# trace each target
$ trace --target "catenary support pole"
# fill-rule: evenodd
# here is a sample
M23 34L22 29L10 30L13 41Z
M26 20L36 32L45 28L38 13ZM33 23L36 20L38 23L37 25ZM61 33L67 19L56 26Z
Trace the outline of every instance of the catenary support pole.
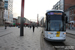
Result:
M24 0L20 0L22 1L21 4L21 18L20 29L20 36L24 36L24 27L23 29L24 25Z

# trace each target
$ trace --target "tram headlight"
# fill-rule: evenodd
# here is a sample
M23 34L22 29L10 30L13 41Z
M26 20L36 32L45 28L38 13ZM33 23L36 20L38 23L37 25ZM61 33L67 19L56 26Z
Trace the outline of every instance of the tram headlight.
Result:
M48 34L52 34L54 33L48 32Z
M67 32L63 33L66 34L66 33Z
M48 34L51 34L49 31Z

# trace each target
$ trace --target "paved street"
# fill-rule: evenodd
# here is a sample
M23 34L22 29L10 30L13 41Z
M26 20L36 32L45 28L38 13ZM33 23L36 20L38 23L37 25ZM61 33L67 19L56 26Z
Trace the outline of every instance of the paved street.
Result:
M68 33L73 34L75 35L75 29L66 29L67 34Z
M61 48L56 48L54 46L73 46L75 48L75 42L74 41L75 41L75 36L72 34L67 33L66 41L65 42L59 42L59 43L58 42L55 43L55 42L51 42L44 40L43 33L42 33L43 28L39 27L38 28L37 27L35 28L34 34L32 28L31 29L27 27L26 28L24 27L24 36L23 37L20 37L20 28L17 27L9 27L5 30L4 27L0 27L0 50L66 50L66 48L65 49L64 48L61 49ZM71 49L71 50L74 50L74 49ZM70 49L70 48L69 48Z
M25 30L24 33L24 37L20 37L19 33L20 35L20 29L16 27L13 27L9 28L11 27L8 28L5 30L2 28L3 29L0 33L1 34L0 39L0 50L41 50L40 45L40 38L41 30L43 29L39 28L35 28L34 34L31 27L31 29L27 27L23 30ZM4 35L2 35L3 33ZM5 34L5 33L6 33L7 34Z

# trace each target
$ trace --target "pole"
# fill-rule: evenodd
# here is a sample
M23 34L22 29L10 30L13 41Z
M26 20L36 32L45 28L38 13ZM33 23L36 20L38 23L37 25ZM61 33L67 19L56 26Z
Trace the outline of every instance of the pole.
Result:
M24 23L24 0L20 0L22 1L21 4L21 20L20 27L21 25L20 30L20 36L24 36L24 27L23 29Z
M65 13L65 0L63 0L63 10Z

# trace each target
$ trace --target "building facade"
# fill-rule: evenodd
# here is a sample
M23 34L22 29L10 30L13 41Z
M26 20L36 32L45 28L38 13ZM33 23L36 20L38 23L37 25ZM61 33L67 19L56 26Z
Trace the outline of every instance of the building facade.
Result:
M53 9L61 10L65 10L65 11L70 7L74 5L75 5L75 0L61 0L57 2L53 7Z
M66 12L70 13L69 14L68 17L69 15L69 23L70 29L75 28L75 5L70 7L69 7Z
M68 18L69 27L70 29L75 28L75 15L74 17L75 12L74 14L75 10L74 11L75 7L75 0L65 0L65 11L66 15Z
M40 26L43 26L44 24L44 16L39 22Z
M29 25L30 23L30 21L26 18L24 16L24 23L25 25ZM21 21L21 17L19 16L18 15L17 24L18 25L20 25Z
M4 21L8 24L13 24L13 0L4 0L4 9L5 7L4 14L4 19L7 21Z
M75 0L65 0L65 11L70 7L74 5L75 5Z
M0 25L4 25L4 18L3 20L4 14L4 1L2 0L0 0Z
M61 0L59 1L54 5L52 9L60 10L64 10L64 0Z

